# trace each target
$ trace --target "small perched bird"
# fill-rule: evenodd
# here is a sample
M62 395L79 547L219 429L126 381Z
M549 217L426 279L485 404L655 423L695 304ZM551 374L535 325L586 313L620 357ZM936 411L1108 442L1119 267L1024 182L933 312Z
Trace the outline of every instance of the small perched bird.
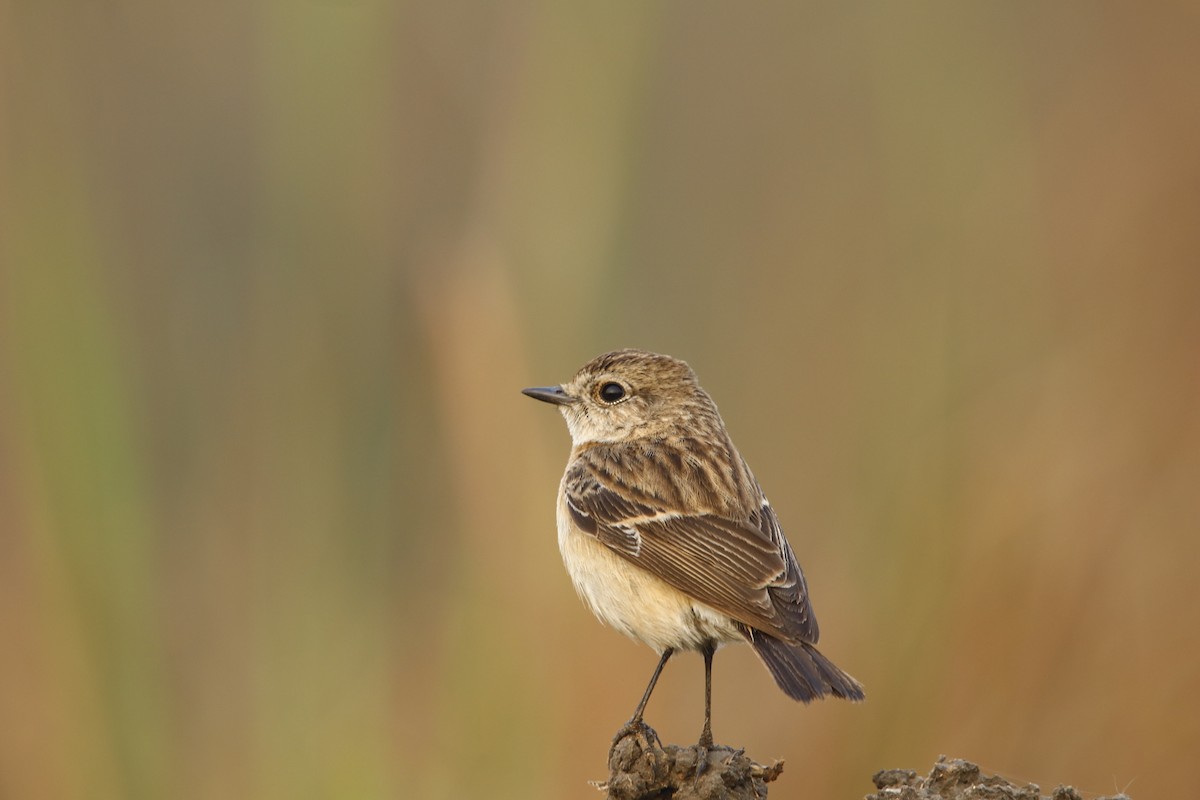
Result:
M617 736L644 728L643 713L662 669L675 650L699 650L705 661L705 716L699 744L704 751L711 747L711 669L714 650L726 643L748 641L786 695L805 703L829 694L858 702L864 698L862 686L815 649L819 633L802 571L764 493L731 440L715 405L685 361L633 348L603 354L584 365L566 385L523 389L525 395L559 406L572 438L572 449L557 499L558 542L565 565L580 596L601 621L662 654L634 715Z

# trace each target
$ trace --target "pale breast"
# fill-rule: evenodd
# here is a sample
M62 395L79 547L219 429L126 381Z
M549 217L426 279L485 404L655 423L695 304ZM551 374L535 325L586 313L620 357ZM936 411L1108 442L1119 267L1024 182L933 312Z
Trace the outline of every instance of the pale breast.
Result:
M571 519L564 496L560 494L557 517L559 546L566 568L579 595L601 621L633 639L643 642L660 652L668 648L695 650L710 641L719 644L742 639L729 617L691 598L649 572L623 559L591 536L579 530Z

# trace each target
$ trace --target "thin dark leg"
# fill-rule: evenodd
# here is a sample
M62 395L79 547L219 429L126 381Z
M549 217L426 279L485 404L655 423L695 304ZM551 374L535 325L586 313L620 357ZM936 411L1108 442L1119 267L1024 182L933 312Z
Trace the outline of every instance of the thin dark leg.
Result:
M662 671L665 665L674 652L672 648L667 648L663 653L660 660L653 673L644 694L628 724L633 725L641 722L645 708Z
M711 679L712 663L716 645L710 642L705 644L702 651L705 663L705 709L703 729L697 747L697 756L695 776L698 780L708 767L708 753L713 744L713 739L711 729Z
M674 652L671 647L664 651L645 691L632 717L617 733L613 739L609 754L611 759L618 743L627 736L635 734L644 751L651 747L646 735L653 736L657 742L657 734L643 722L644 711L659 677L665 665ZM658 746L661 748L661 741Z
M711 643L706 645L702 651L705 663L705 707L704 724L699 743L704 748L710 747L713 743L711 728L711 689L712 665L715 648Z

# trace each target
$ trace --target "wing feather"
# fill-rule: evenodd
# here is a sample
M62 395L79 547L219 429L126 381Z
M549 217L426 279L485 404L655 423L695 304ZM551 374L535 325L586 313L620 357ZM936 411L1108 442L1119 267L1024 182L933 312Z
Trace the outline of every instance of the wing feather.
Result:
M633 495L627 488L611 480L586 457L577 458L563 481L569 511L577 526L626 560L652 573L689 596L724 613L746 625L791 642L816 642L818 633L803 575L766 499L747 521L737 521L715 513L688 514L662 507L651 497Z

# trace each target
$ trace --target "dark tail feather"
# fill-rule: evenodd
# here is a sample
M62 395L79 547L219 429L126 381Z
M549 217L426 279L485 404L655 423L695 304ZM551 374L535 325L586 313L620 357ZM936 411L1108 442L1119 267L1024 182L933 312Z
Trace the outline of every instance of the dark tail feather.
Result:
M828 694L853 701L862 701L865 697L863 688L859 682L838 668L810 644L804 643L793 645L758 631L746 631L747 638L782 690L792 698L806 703L812 700L821 698Z

